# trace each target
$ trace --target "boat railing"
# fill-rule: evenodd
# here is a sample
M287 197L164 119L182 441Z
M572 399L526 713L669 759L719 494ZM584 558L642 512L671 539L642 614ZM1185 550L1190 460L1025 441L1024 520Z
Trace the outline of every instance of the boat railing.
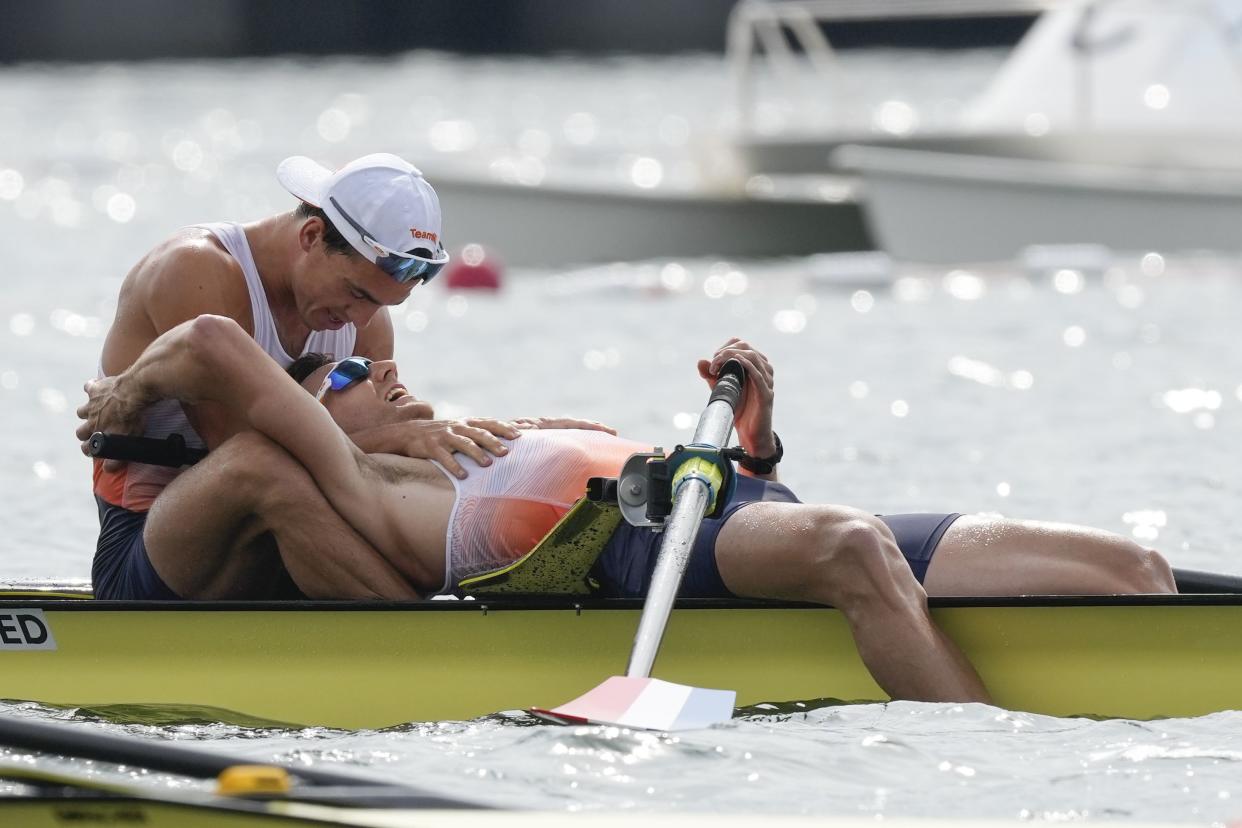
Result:
M1085 3L1071 35L1071 43L1076 60L1076 74L1074 95L1076 118L1079 130L1091 129L1094 118L1094 83L1092 61L1097 54L1106 52L1123 44L1134 34L1130 29L1116 29L1104 32L1093 32L1103 8L1120 6L1146 8L1159 11L1175 10L1179 14L1196 18L1220 39L1221 46L1239 83L1242 83L1242 56L1237 47L1242 28L1242 21L1230 19L1213 0L1095 0Z
M963 16L995 17L1034 16L1065 5L1072 0L742 0L732 9L727 27L726 58L735 83L738 125L743 134L752 131L755 102L755 64L761 55L779 76L790 78L808 66L829 83L837 71L835 51L821 23L894 20L941 19ZM1104 7L1144 6L1196 17L1218 35L1238 77L1242 81L1242 56L1236 47L1242 25L1231 19L1212 0L1096 0L1082 3L1080 17L1072 33L1072 47L1077 60L1075 106L1081 126L1090 126L1093 112L1093 58L1130 38L1130 31L1093 32Z
M799 71L800 64L807 64L828 81L836 71L835 50L820 23L949 18L961 16L1034 16L1062 4L1066 0L741 0L731 11L726 34L726 60L732 73L737 94L737 110L740 129L751 130L754 104L754 63L761 54L778 74L788 77Z

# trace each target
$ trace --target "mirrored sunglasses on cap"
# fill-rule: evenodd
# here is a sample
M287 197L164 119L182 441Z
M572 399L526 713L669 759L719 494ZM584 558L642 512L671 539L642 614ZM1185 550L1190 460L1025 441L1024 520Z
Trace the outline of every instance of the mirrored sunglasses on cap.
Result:
M425 248L418 247L406 252L397 251L379 243L367 230L345 211L334 197L329 196L329 200L344 219L359 233L363 242L382 254L374 262L378 267L401 284L417 280L423 283L431 280L449 262L449 256L437 242L437 251L429 251ZM426 254L420 255L421 250L434 257L429 259Z
M372 360L358 356L352 356L340 361L325 378L316 395L316 401L324 402L328 391L341 391L369 376Z

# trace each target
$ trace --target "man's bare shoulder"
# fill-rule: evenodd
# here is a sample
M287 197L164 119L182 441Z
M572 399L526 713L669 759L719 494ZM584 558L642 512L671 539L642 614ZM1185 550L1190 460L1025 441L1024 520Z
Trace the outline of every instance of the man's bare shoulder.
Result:
M249 332L252 328L249 293L240 265L208 230L201 228L184 228L155 247L135 268L127 279L129 286L141 301L158 330L164 331L184 321L207 313L223 315L236 319Z
M157 245L134 266L126 276L119 295L116 316L105 340L100 362L106 374L116 374L126 369L154 339L184 321L209 313L232 317L248 332L254 331L248 289L238 264L206 229L186 228Z
M241 274L240 266L209 231L199 228L184 228L154 247L137 266L131 275L137 284L153 293L181 293L188 287L203 289L237 282Z

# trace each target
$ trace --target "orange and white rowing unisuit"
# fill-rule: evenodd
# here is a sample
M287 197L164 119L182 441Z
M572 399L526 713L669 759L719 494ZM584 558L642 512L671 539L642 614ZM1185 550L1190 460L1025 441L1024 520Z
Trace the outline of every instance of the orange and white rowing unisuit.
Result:
M485 467L464 456L458 458L469 475L462 481L444 471L455 487L456 497L447 532L445 553L446 575L443 591L450 591L464 579L500 569L530 551L584 494L589 477L616 477L630 454L652 450L649 445L616 437L604 432L572 429L529 430L516 440L504 440L510 452Z

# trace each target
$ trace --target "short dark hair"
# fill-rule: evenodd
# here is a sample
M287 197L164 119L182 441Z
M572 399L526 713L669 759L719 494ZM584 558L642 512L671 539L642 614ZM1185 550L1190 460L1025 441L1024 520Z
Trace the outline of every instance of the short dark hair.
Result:
M304 201L300 201L294 213L301 219L318 218L322 220L325 226L325 230L323 239L328 252L346 255L357 252L353 246L348 242L334 225L323 210Z
M322 353L310 352L298 357L285 371L297 382L301 384L313 373L321 367L333 361L330 355Z

